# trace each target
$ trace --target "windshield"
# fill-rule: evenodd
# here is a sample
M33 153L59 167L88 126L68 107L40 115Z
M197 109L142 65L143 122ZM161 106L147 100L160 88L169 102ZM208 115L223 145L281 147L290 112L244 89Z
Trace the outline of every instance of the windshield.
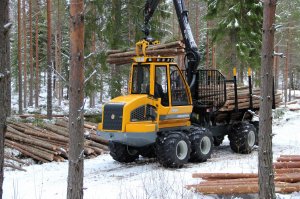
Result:
M150 76L150 67L147 63L147 65L143 65L139 64L133 66L132 81L132 94L149 94Z

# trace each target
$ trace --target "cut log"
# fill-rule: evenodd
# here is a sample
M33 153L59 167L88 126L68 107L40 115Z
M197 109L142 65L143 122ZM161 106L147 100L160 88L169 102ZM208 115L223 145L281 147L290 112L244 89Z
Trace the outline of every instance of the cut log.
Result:
M37 137L46 138L48 140L54 140L64 142L68 142L68 138L67 138L60 136L53 136L45 133L41 133L37 131L26 128L24 128L17 126L13 124L10 124L9 126L28 135L31 135Z
M57 147L53 145L37 139L33 138L27 138L16 135L13 134L8 131L5 135L5 137L12 140L17 141L24 143L30 144L46 148L47 149L49 149L54 151L58 148Z
M37 156L49 161L53 161L54 154L48 153L50 152L43 151L37 148L31 147L33 146L24 145L14 142L8 140L4 141L6 142L12 146L19 148L26 151L35 156Z
M296 162L300 161L300 157L280 157L276 159L278 160L276 161L281 162Z
M15 145L8 142L7 141L6 139L5 144L6 146L10 148L15 149L22 153L22 154L32 158L34 159L42 162L45 163L49 162L49 161L33 154L16 146L13 146Z
M275 169L286 168L300 168L300 162L275 162L277 163L273 163Z
M63 130L57 128L57 126L50 124L46 124L46 123L42 125L43 127L51 131L63 136L68 137L69 137L69 133Z
M229 184L242 184L251 182L251 183L255 182L258 183L258 178L245 178L229 179L213 179L209 178L211 179L204 179L208 181L206 181L200 182L199 185L216 185L220 184L221 185L226 184L224 185Z
M104 145L100 144L90 140L85 140L85 145L88 146L96 147L101 149L104 150L108 151L108 147Z
M279 174L292 173L300 173L300 168L287 168L289 169L285 168L280 168L282 169L277 169L273 170L275 171L275 174Z
M32 117L36 118L45 119L47 118L47 115L35 114L25 114L23 115L19 115L20 118L25 118ZM52 115L52 117L57 117L57 118L61 117L65 117L68 115Z
M258 193L258 183L256 182L252 183L243 184L235 185L217 185L219 186L210 185L204 186L206 185L202 185L190 186L186 188L193 189L197 192L200 192L204 194L243 194Z
M105 140L96 135L90 134L86 137L86 138L101 144L104 145L108 145L108 140Z
M191 175L193 176L191 177L195 178L210 179L230 179L247 178L254 178L258 177L258 174L252 173L195 173Z
M274 177L274 181L287 182L293 183L300 182L300 173L290 173L288 174L283 174L275 175Z
M275 188L275 192L278 193L287 194L295 192L299 192L300 190L300 183L283 183L279 184L276 184Z
M203 184L195 185L190 185L186 186L187 189L191 189L204 194L222 194L226 195L237 194L249 194L258 193L258 183L256 182L250 182L246 184L240 184L232 185L234 184L226 185L207 185ZM277 183L279 182L275 183L275 192L285 194L300 191L300 183Z

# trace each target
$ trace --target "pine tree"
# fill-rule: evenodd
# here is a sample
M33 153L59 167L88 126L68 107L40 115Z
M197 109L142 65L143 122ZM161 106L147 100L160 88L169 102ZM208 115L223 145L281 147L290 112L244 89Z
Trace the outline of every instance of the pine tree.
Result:
M213 37L213 41L219 43L228 43L224 47L224 49L231 49L231 52L226 51L225 58L228 61L224 63L230 68L237 66L240 64L245 65L249 65L253 68L259 68L260 58L259 58L261 46L261 37L262 15L262 3L258 1L254 0L244 1L246 0L232 0L228 1L216 0L207 0L208 4L208 9L207 18L212 19L216 21L217 27L212 31Z
M52 119L52 60L51 45L52 39L51 34L52 36L51 19L51 0L47 0L47 117L48 119Z
M11 26L9 22L9 0L2 0L0 3L0 104L1 102L0 111L0 199L2 199L3 192L3 188L4 172L3 168L4 166L4 141L6 129L7 128L6 123L6 118L8 114L7 110L7 106L10 106L8 98L7 93L8 86L7 81L9 81L10 65L10 53L9 30Z
M264 0L264 8L263 12L264 17L263 24L262 37L261 66L262 64L261 72L262 76L261 77L261 92L260 111L259 134L259 141L258 164L259 186L259 198L264 199L266 198L271 199L276 199L275 191L274 178L273 163L272 140L272 101L276 99L272 99L272 84L269 83L273 81L273 58L274 42L275 26L274 28L275 20L276 0Z
M68 182L67 199L79 199L83 198L83 178L84 156L84 143L83 120L83 109L84 87L84 12L83 14L84 5L83 0L71 0L70 9L70 40L71 44L70 79L70 84L69 125L70 142L69 155L69 163Z

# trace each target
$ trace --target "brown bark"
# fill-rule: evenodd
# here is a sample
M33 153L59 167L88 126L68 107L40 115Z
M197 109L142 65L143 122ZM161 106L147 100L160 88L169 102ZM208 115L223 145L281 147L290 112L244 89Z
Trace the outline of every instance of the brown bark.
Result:
M258 164L259 184L259 198L263 199L267 198L271 199L276 198L275 192L274 179L274 173L272 164L273 160L272 145L272 99L272 84L269 82L273 82L273 68L274 34L275 30L274 28L275 20L276 0L264 0L264 7L263 14L264 12L263 25L262 51L261 70L261 94L260 111L259 134L259 147L258 158L259 166Z
M300 162L276 162L275 164L274 162L274 167L275 169L286 168L300 168Z
M274 170L276 174L280 174L291 173L300 173L300 168L283 168L279 169L276 169Z
M274 89L277 90L279 85L279 56L275 56L274 59L275 59L274 62L274 81L275 79L274 84ZM277 45L275 48L275 52L279 52L279 48Z
M287 182L293 183L300 182L300 173L289 173L285 174L279 174L274 177L274 181Z
M276 161L281 162L295 162L300 161L300 157L280 157L276 159L278 160Z
M53 152L52 154L48 152L43 151L37 148L22 144L17 143L9 140L4 141L6 142L11 146L16 147L23 150L28 152L28 154L34 154L32 155L37 156L48 161L53 161L54 156Z
M21 14L21 0L18 0L18 89L19 97L18 95L19 110L19 114L22 114L23 112L23 108L22 103L23 105L22 92L22 65L21 48Z
M24 79L23 88L24 106L25 109L27 106L27 36L26 19L26 2L27 1L23 0L22 4L22 11L23 29L23 63Z
M195 173L191 176L194 178L212 179L229 179L246 178L253 178L258 177L258 175L254 173Z
M15 125L11 124L9 126L15 129L24 133L25 134L34 136L42 138L45 138L49 140L53 140L57 141L66 142L67 144L68 140L68 139L64 137L59 136L55 136L43 133L33 130L24 128L25 127L19 127Z
M284 94L285 98L284 99L285 107L286 107L288 99L288 82L289 66L289 62L290 54L289 56L290 51L289 47L290 43L289 45L290 41L289 43L290 37L290 30L288 27L288 35L286 47L286 53L284 72ZM287 26L289 27L290 24L288 22Z
M47 0L47 117L48 119L52 119L52 66L51 47L51 36L52 32L51 23L51 10L52 12L51 5L52 0Z
M49 161L45 159L44 159L29 152L9 142L5 141L5 145L13 149L15 149L22 153L23 154L27 156L32 157L32 158L40 161L45 163Z
M210 68L209 67L210 58L209 60L210 56L208 55L210 54L209 52L210 42L209 35L209 31L208 31L210 27L210 23L211 22L207 21L207 25L206 40L206 69Z
M57 73L61 75L62 70L61 57L62 38L61 25L62 25L61 12L61 2L62 1L58 0L57 5L57 18L56 37L56 42L55 61ZM57 81L56 88L56 95L58 99L58 104L60 107L62 100L62 93L63 95L62 86L62 82L61 78L57 78L56 81Z
M31 137L26 138L19 135L16 135L8 131L5 136L6 138L16 141L20 142L34 145L38 146L51 150L55 151L57 148L57 146L50 144L44 141L39 140L35 138Z
M8 100L7 96L9 76L10 62L9 64L10 49L9 36L10 26L7 26L9 19L9 0L4 0L0 2L0 105L0 160L0 199L2 199L3 190L4 172L3 168L4 166L4 142L6 127L6 119L8 114L8 110L10 110L6 108L11 105L7 103L10 101Z
M32 0L29 0L29 27L30 43L30 75L29 94L29 106L33 106L33 81L34 77L33 66L33 46L32 23Z
M224 185L216 184L210 184L206 185L205 183L196 185L189 185L185 187L188 189L192 189L196 191L196 192L200 192L204 194L222 194L226 195L231 194L245 194L258 193L259 187L257 182L245 182L244 184L237 183L237 184L231 183L233 184L222 184ZM287 183L277 182L276 185L275 189L276 193L286 193L284 194L300 191L300 183Z
M68 182L67 197L68 199L72 199L74 198L78 199L83 198L83 170L84 164L83 160L84 144L83 121L83 110L84 84L84 10L84 4L83 0L71 0L70 5L70 43L71 47L70 49L71 53L70 70L70 98L69 111L70 109L69 118L69 132L70 136L69 161Z
M35 47L36 45L35 52L36 50L35 60L36 64L35 69L35 88L35 108L38 108L39 106L39 96L40 84L39 75L40 77L39 70L39 43L38 45L39 37L39 4L39 0L36 0L36 16L35 33Z
M226 185L221 185L217 186L213 185L206 185L208 186L202 185L197 185L194 187L193 187L195 191L200 192L204 194L244 194L257 193L258 191L258 183L256 182L252 183L242 184L234 185L230 184Z
M67 137L69 137L69 133L68 132L61 129L54 125L50 124L43 124L43 127L60 135Z

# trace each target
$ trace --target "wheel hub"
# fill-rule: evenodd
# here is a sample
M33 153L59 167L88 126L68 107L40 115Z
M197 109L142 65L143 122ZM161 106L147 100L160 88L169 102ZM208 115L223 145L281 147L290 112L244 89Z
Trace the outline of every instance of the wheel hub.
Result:
M211 148L211 142L209 137L205 136L206 137L203 137L200 143L200 150L203 154L207 155L205 154L208 154Z
M188 147L186 142L182 140L178 142L176 148L176 156L179 158L177 159L183 160L185 159L188 153Z
M254 131L250 131L248 134L248 144L250 147L254 146L255 142L255 135Z

